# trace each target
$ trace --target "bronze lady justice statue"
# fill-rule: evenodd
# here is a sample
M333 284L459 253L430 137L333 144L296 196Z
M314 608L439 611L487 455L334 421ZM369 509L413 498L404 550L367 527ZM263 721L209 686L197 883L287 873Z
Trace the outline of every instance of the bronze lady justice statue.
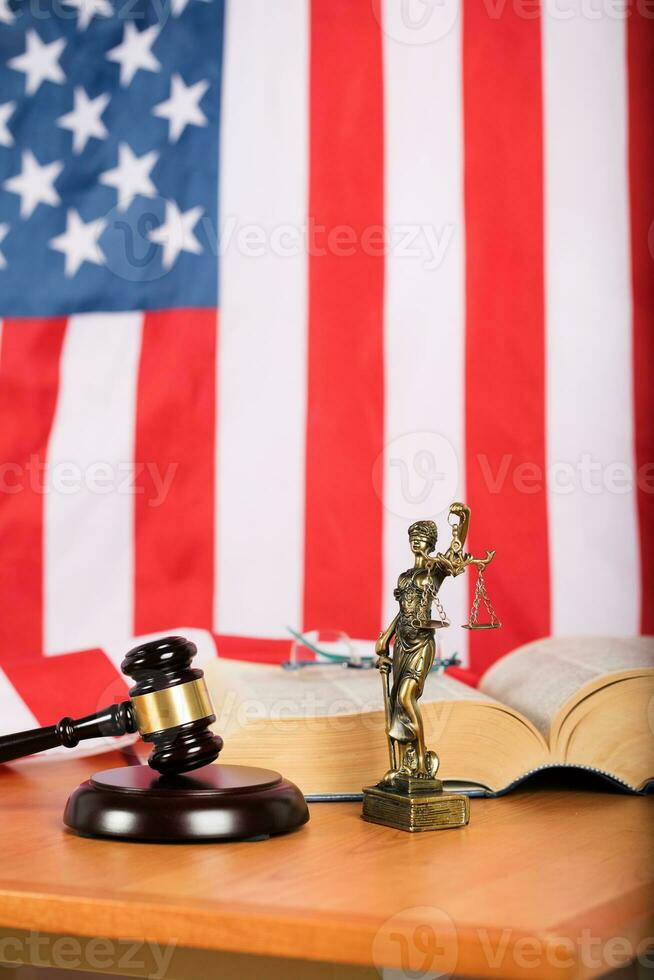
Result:
M418 521L409 528L410 547L415 557L414 566L400 574L394 594L399 603L399 612L377 641L378 666L383 675L386 709L386 729L389 745L390 768L376 789L394 790L408 794L440 791L443 787L435 777L439 763L436 753L426 749L422 719L418 703L435 657L434 629L449 625L438 596L440 586L446 577L459 575L470 565L476 565L481 574L496 553L488 550L485 558L476 558L462 550L469 530L470 510L465 504L456 502L450 506L448 520L452 530L452 540L446 552L433 555L437 540L437 525L432 521ZM469 628L481 628L475 617L482 597L492 615L487 627L499 626L485 591L481 575ZM375 819L370 813L370 802L364 795L364 817ZM440 618L433 621L431 610L435 603ZM377 820L400 826L397 820ZM390 645L393 637L395 641L391 656ZM392 687L388 680L392 670Z

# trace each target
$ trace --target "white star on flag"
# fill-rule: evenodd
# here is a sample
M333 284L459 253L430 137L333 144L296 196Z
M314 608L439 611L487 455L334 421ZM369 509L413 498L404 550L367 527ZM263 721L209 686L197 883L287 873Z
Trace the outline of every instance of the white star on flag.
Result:
M24 53L13 58L7 62L8 66L14 69L26 73L26 94L33 94L37 92L43 82L48 80L61 85L65 82L65 75L58 61L66 45L66 41L62 37L49 43L42 42L38 34L32 29L28 29L26 37L26 49Z
M0 23L10 24L14 22L15 16L9 5L9 0L0 0Z
M11 101L0 105L0 145L10 147L15 143L13 137L7 126L7 121L13 113L15 109L15 102Z
M41 166L30 150L25 150L22 155L22 169L21 173L4 181L3 186L8 191L20 195L21 199L20 212L22 218L29 218L39 203L55 206L60 203L59 195L53 186L64 167L63 162L57 161Z
M9 225L3 222L0 226L0 245L1 245L9 230ZM7 261L1 249L0 251L0 269L3 269L7 267Z
M81 30L86 30L92 18L96 16L105 17L110 17L113 12L111 4L106 0L62 0L65 5L77 8L79 14L77 28Z
M146 197L156 197L157 191L149 176L159 157L157 152L151 151L140 157L135 156L128 144L121 143L118 149L119 157L118 164L115 168L101 173L99 179L102 184L116 188L118 195L118 208L122 211L126 211L138 193Z
M120 64L120 85L128 86L139 69L157 72L161 71L161 65L150 49L159 35L159 27L154 25L139 32L133 21L128 21L125 26L122 43L111 50L106 55L107 59Z
M156 105L152 111L155 116L169 119L169 141L176 143L187 125L206 126L208 121L204 113L199 107L199 103L209 87L209 82L205 79L187 87L180 74L173 74L169 99Z
M73 151L81 154L90 138L105 139L109 133L100 118L110 101L110 95L102 94L91 100L82 87L76 87L74 93L74 107L72 111L58 118L57 125L73 131Z
M74 209L69 209L67 215L67 224L66 231L60 235L50 240L49 246L65 255L65 276L70 277L75 275L84 261L102 266L105 261L105 256L97 242L108 224L105 219L95 219L88 223L83 222L78 212Z
M151 231L148 236L149 240L162 246L163 250L162 263L165 269L171 269L181 251L197 254L201 254L203 249L193 233L193 229L205 210L201 207L195 207L186 212L182 213L174 201L166 201L165 222Z

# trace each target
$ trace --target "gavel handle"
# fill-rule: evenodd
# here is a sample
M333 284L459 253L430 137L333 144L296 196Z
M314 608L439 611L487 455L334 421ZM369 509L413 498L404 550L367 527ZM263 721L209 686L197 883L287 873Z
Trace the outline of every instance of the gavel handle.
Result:
M127 701L117 705L113 705L94 714L75 720L69 717L64 717L55 725L0 737L0 764L62 745L71 749L84 740L107 736L117 736L138 731L131 702Z

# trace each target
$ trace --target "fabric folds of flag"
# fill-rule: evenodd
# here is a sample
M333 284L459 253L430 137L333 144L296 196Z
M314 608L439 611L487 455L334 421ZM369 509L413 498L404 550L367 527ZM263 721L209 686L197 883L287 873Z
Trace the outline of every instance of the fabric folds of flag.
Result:
M372 639L394 614L394 581L410 560L405 530L414 519L435 518L447 546L447 507L457 498L472 506L470 550L498 550L486 582L505 627L492 635L471 635L464 630L475 578L445 584L441 598L453 624L444 640L448 655L458 651L471 681L509 649L546 633L633 633L654 631L654 406L649 374L654 333L651 84L654 24L634 2L619 16L588 16L584 4L545 5L525 16L521 5L397 3L393 0L141 0L75 0L36 11L16 0L0 3L0 725L8 731L91 711L124 695L119 663L135 637L179 630L197 640L201 659L219 655L275 662L289 656L287 628L343 630L355 639Z

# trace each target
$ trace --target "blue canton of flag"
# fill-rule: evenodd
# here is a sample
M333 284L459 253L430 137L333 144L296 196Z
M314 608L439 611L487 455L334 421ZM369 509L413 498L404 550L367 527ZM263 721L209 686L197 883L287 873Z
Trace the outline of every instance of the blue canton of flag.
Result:
M53 316L87 312L217 306L217 245L218 149L224 8L219 0L0 0L0 316Z

